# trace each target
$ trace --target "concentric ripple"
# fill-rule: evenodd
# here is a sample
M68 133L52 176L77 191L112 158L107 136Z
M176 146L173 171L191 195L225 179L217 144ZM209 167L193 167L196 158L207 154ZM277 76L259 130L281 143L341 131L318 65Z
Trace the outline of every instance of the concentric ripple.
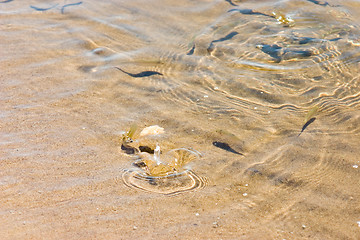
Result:
M193 190L200 188L205 186L205 179L197 175L187 167L187 164L199 158L201 154L194 150L183 148L173 149L163 155L161 154L160 147L158 145L153 154L143 153L138 153L138 159L132 164L138 168L123 171L122 179L127 186L146 191L167 195L171 195Z
M167 195L172 195L201 188L205 186L206 182L204 178L200 177L190 170L186 170L180 173L174 173L166 176L162 176L158 177L148 175L139 169L134 169L130 170L125 170L122 176L122 178L125 184L126 185L132 188L140 189L148 192L152 192Z

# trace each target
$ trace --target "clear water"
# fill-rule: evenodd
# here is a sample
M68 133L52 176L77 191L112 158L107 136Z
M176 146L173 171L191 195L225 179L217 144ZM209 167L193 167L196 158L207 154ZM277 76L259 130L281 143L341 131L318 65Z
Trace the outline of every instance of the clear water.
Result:
M0 214L0 234L3 239L170 239L360 239L360 201L360 158L360 78L360 2L355 0L343 1L262 1L188 0L78 1L25 1L0 1ZM141 127L159 125L165 129L165 137L158 141L164 151L183 147L198 150L203 156L191 162L189 167L194 175L174 183L182 190L189 184L191 190L168 196L155 191L144 191L124 184L122 173L132 167L134 159L121 151L121 133L134 123ZM319 107L314 119L299 136L308 114L315 107ZM201 188L192 188L191 177L201 180ZM289 26L285 20L294 20Z

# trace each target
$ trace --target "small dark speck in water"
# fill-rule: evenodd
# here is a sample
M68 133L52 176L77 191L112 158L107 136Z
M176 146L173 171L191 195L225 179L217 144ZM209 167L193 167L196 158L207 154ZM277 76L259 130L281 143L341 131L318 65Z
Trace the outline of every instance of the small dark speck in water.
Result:
M61 9L61 13L64 14L64 11L66 7L79 5L83 3L82 1L75 3L65 4Z
M230 145L224 142L221 142L215 141L214 140L213 145L224 150L234 153L234 154L243 155L243 154L238 152L229 146Z
M154 75L162 75L164 74L154 71L145 71L135 74L127 72L118 67L115 67L115 68L132 77L138 78L151 76Z

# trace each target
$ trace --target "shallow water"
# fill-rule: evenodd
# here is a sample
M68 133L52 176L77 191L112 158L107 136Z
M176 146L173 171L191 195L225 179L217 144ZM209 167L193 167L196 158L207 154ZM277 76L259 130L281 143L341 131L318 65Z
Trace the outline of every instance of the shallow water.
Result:
M0 1L0 161L0 234L3 239L178 239L360 239L360 159L360 84L360 1L224 1L174 1L155 0L113 1L22 1ZM141 127L159 125L165 129L164 137L157 140L164 151L183 147L197 150L203 155L189 164L192 173L202 181L201 187L170 196L127 186L123 180L123 171L132 171L134 159L121 150L121 134L134 123ZM314 119L300 135L308 113L318 106ZM273 13L294 20L290 25L275 18Z

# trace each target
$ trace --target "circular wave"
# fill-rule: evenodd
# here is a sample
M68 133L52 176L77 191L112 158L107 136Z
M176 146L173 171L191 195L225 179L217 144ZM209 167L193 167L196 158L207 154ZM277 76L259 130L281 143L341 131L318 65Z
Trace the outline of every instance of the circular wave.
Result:
M204 178L200 177L190 170L186 170L182 172L178 173L174 173L166 176L161 176L157 177L148 175L139 169L134 169L132 170L124 170L122 177L124 184L129 187L149 192L157 193L165 195L173 195L201 188L206 185L206 181L204 181Z

